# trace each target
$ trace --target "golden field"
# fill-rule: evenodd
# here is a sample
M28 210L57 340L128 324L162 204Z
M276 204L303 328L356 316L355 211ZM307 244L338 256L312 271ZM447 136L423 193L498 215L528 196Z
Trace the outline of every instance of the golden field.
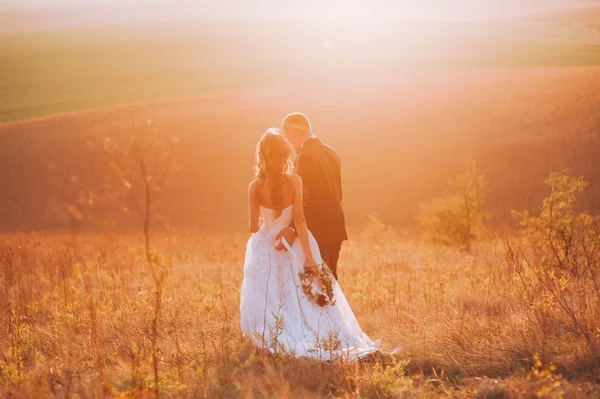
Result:
M0 311L0 383L3 395L14 397L154 397L156 374L160 397L394 397L565 398L598 397L598 359L590 347L598 338L595 332L588 341L543 286L531 295L507 257L506 233L515 240L521 235L511 210L528 210L535 214L549 190L543 183L548 174L564 166L591 182L576 206L597 215L600 125L600 71L593 67L494 71L405 77L391 90L388 81L373 80L342 87L353 95L341 96L342 85L319 86L319 96L311 96L312 86L243 92L105 109L1 125L3 203L0 212L5 232L0 243ZM382 339L385 350L403 349L395 359L383 356L361 365L321 364L265 354L252 348L239 329L239 298L246 233L245 187L251 176L254 141L290 109L303 109L310 115L319 135L338 150L343 162L346 210L352 235L342 251L340 282L361 324L370 337ZM156 317L157 285L145 256L141 224L130 200L93 204L88 200L103 197L111 169L102 145L106 138L124 142L132 132L161 140L172 137L175 169L152 208L151 243L166 273L160 289L160 311ZM470 156L485 176L487 227L470 254L429 243L425 232L417 228L419 205L448 191L447 181ZM586 297L590 310L579 310L593 332L595 301ZM383 222L366 217L375 210Z
M492 241L478 245L471 255L413 241L372 220L360 234L344 245L340 270L340 282L364 330L373 338L382 338L385 350L402 347L396 363L348 365L315 363L262 354L253 349L239 329L239 292L246 235L193 235L155 238L154 246L169 257L169 272L165 282L158 336L160 391L163 397L452 397L506 398L519 397L598 397L600 390L593 382L598 378L598 367L590 360L585 343L573 332L568 320L539 297L530 303L513 270L505 262L503 243ZM152 396L151 325L155 287L141 253L143 244L132 236L88 236L16 235L3 237L1 251L3 294L0 298L0 325L5 333L0 336L2 394L14 397L47 397ZM537 353L541 363L533 361Z

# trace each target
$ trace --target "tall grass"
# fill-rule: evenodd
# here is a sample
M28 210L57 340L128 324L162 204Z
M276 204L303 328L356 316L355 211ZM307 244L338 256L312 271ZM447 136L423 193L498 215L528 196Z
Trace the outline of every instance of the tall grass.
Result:
M319 363L264 353L252 347L239 328L239 290L243 276L242 267L246 235L183 235L155 238L155 250L172 253L172 269L163 282L161 321L157 333L158 361L153 362L153 316L156 286L145 261L144 243L133 236L102 236L14 235L2 237L0 252L1 288L0 311L0 382L2 394L19 397L82 396L154 396L155 368L161 397L242 397L251 396L286 397L358 396L367 397L533 397L539 393L544 397L577 397L598 395L598 368L584 338L575 333L566 315L533 306L522 283L506 259L502 241L475 244L471 254L412 241L377 222L369 224L363 234L343 246L340 282L364 331L372 338L381 338L387 351L400 346L403 352L394 359L381 357L364 364Z

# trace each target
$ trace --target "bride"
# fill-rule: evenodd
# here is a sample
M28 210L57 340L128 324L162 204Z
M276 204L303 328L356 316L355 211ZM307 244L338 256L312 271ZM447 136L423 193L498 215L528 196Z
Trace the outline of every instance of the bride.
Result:
M322 261L317 243L307 227L303 209L303 190L302 179L292 172L291 148L285 138L274 129L269 129L258 142L256 153L255 178L249 185L249 225L253 234L247 244L241 293L241 329L254 345L272 352L321 360L344 359L350 361L355 361L379 350L379 341L372 342L361 329L341 289ZM274 248L280 243L275 238L281 230L294 221L299 239L290 246L287 242L283 242L288 251L278 251ZM318 297L328 299L324 303L314 299ZM323 293L333 294L333 298L326 297Z

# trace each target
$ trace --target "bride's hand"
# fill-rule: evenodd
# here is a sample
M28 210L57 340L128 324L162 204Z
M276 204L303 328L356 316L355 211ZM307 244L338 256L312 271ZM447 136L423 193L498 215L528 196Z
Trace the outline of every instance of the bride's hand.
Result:
M314 275L318 274L319 267L314 258L311 257L306 260L305 271L306 272L310 274Z

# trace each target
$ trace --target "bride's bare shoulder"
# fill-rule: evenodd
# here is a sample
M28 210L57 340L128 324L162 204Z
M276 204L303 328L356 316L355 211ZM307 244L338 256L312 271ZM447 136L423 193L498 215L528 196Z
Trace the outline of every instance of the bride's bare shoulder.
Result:
M256 193L258 190L260 186L260 182L259 179L255 179L251 181L248 187L248 191L252 193Z
M290 181L294 187L300 187L302 184L302 178L297 174L294 173L290 174Z

